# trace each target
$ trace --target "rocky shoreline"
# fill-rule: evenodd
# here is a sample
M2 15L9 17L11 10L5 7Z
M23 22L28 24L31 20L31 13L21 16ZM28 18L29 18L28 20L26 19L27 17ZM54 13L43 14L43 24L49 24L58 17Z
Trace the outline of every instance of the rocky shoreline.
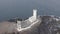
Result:
M15 29L16 27L16 22L8 22L10 21L0 23L0 34L60 34L60 18L55 16L40 16L40 17L42 20L41 24L38 25L40 26L35 27L37 26L32 27L32 28L25 31L19 32Z

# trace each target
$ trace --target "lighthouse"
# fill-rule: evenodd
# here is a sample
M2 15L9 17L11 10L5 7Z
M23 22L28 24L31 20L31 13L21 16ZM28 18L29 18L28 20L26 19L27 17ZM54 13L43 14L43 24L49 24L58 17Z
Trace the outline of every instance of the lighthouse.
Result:
M37 9L33 9L33 15L34 19L37 19Z
M32 22L34 22L37 18L37 9L33 9L33 14L30 18L29 16L29 21Z

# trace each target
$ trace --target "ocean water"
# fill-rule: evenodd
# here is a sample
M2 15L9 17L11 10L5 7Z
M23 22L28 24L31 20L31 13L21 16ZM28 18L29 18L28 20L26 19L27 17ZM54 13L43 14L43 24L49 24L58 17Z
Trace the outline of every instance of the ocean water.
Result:
M38 11L38 15L53 15L60 16L60 0L0 0L0 21L5 20L12 18L14 18L18 16L20 18L25 19L23 18L27 18L31 16L32 16L32 11L33 9L37 9Z

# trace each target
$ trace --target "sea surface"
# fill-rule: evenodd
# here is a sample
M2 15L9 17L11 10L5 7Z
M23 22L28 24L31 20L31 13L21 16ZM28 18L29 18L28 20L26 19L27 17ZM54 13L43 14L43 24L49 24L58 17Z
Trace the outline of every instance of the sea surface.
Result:
M0 0L0 21L1 21L13 18L17 17L22 18L22 19L27 18L33 15L32 14L33 9L37 9L38 11L38 15L53 15L60 16L60 0Z

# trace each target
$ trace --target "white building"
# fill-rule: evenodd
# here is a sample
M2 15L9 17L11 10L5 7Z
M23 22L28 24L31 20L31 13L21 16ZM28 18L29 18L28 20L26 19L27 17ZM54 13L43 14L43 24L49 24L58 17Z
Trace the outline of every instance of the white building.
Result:
M33 11L33 17L32 15L29 19L30 22L34 22L37 18L37 10L35 8Z
M33 14L31 17L30 16L28 20L27 18L27 23L25 19L26 24L24 26L27 28L22 28L22 26L21 26L23 22L24 21L17 21L17 30L19 31L30 28L31 26L30 27L26 27L26 25L29 26L29 24L33 23L34 25L33 21L34 23L37 19L37 10L35 9L33 10Z

